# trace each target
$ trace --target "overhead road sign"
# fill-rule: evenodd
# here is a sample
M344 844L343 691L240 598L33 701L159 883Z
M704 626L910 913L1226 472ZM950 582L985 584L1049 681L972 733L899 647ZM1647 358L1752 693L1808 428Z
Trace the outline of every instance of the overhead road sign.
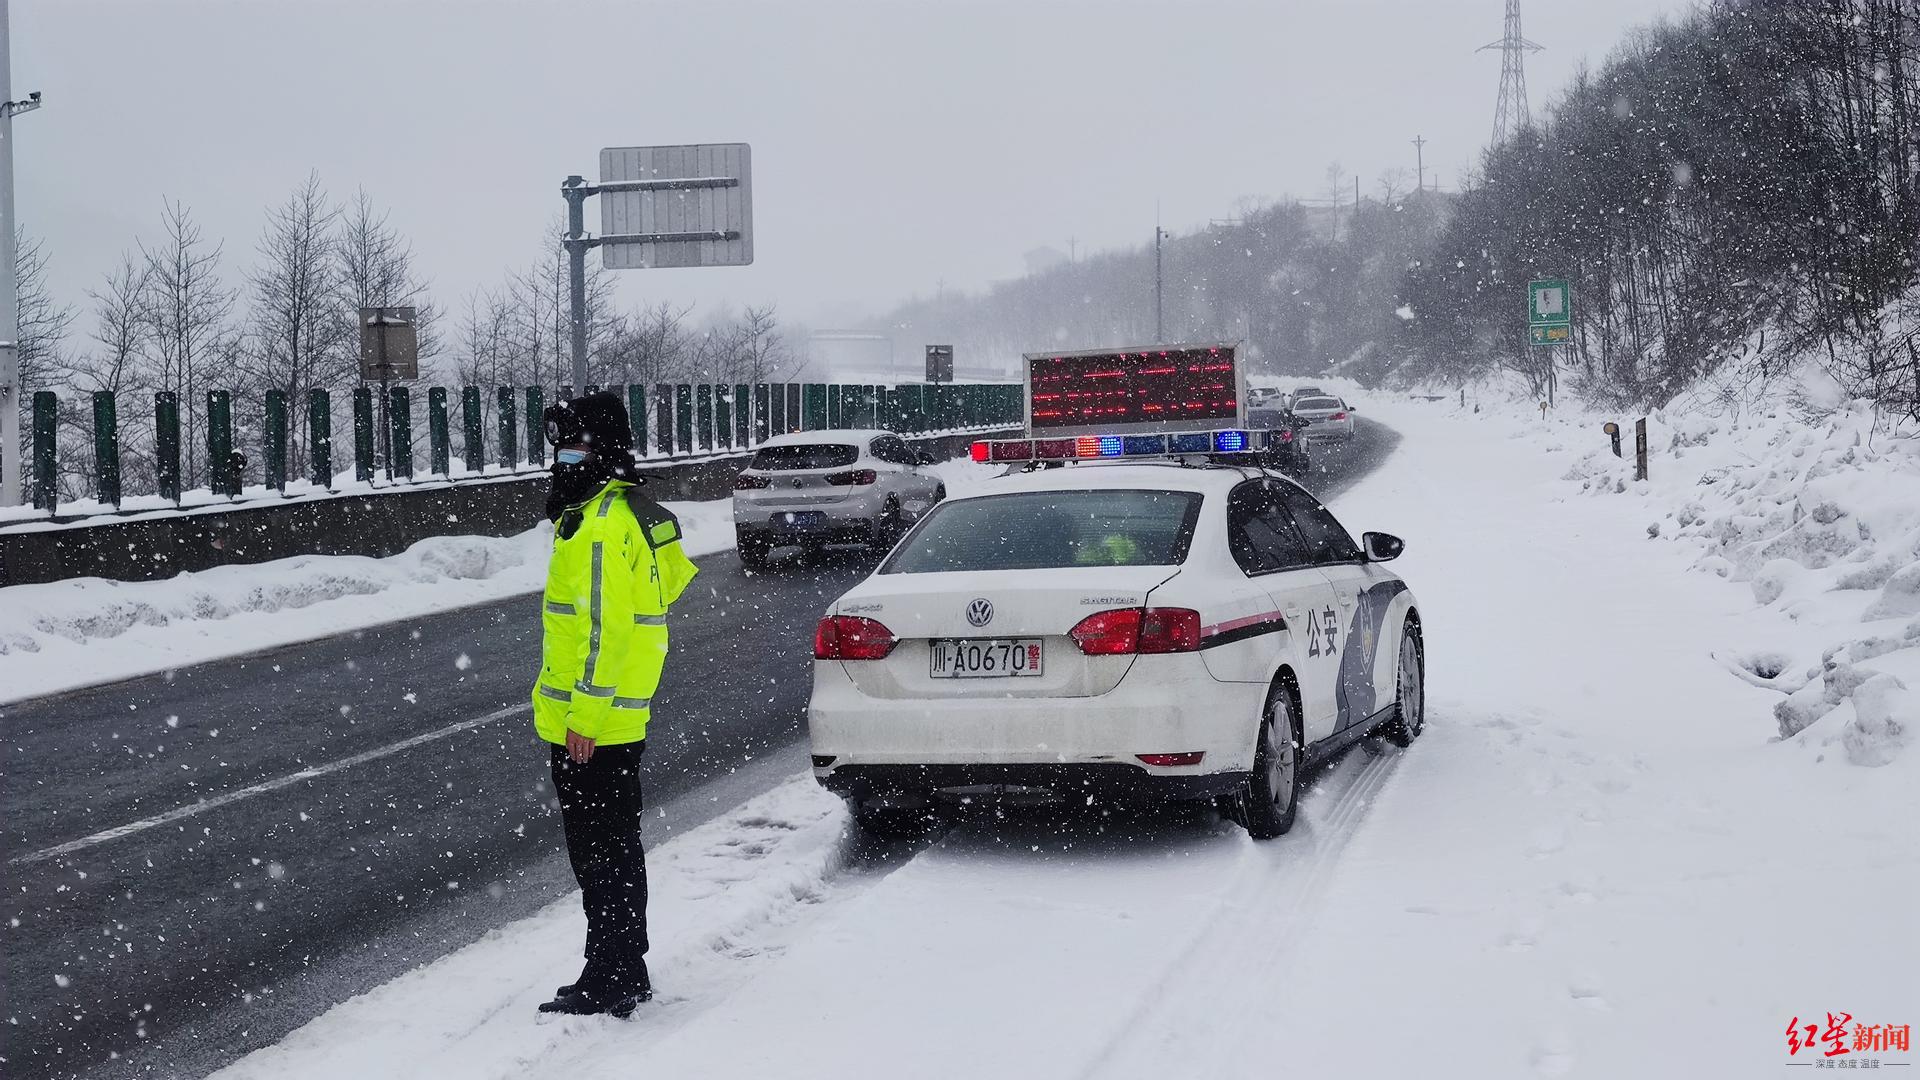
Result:
M560 188L569 212L563 245L569 257L570 349L574 386L588 386L586 316L585 255L590 248L601 247L607 269L742 266L753 263L751 196L751 153L747 143L605 148L600 152L600 183L590 186L581 175L568 176ZM590 237L585 230L584 199L593 195L601 196L603 235Z
M602 236L598 238L606 269L630 269L751 265L753 261L750 147L744 143L604 148L600 153L600 182L596 186L602 213Z

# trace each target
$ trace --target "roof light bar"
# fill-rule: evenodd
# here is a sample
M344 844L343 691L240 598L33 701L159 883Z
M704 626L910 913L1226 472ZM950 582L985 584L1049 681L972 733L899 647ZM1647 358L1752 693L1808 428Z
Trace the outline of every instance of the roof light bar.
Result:
M1272 446L1277 436L1291 433L1251 432L1239 428L1165 434L1133 435L1108 434L1046 439L986 440L974 442L970 448L971 460L981 463L1036 461L1089 460L1116 458L1252 453Z

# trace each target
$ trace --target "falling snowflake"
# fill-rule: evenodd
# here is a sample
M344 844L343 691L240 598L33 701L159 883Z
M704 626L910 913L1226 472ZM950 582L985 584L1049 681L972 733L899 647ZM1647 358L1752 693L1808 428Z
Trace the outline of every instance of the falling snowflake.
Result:
M467 671L472 665L471 659L466 653L461 653L454 662L456 669L460 671Z

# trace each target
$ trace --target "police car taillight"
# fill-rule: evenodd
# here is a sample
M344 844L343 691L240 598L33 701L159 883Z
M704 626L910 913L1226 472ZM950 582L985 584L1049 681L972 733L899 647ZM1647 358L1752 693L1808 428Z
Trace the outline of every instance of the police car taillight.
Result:
M814 643L814 657L823 660L880 660L889 655L897 640L889 628L875 620L844 615L824 617L817 625Z
M1335 420L1343 420L1348 418L1348 413L1344 411L1338 411L1331 415L1330 419Z
M1069 636L1085 655L1159 654L1194 651L1200 646L1201 623L1198 611L1176 608L1126 608L1099 612L1082 620L1069 631Z
M872 469L857 469L849 471L831 474L825 477L827 483L834 486L860 486L869 485L877 482L877 471Z

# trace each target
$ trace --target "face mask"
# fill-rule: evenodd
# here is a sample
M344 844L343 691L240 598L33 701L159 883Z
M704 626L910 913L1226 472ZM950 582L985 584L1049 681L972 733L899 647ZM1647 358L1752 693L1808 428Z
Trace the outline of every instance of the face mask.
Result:
M561 449L556 452L556 460L559 464L568 465L575 465L583 463L589 456L589 452L573 449Z

